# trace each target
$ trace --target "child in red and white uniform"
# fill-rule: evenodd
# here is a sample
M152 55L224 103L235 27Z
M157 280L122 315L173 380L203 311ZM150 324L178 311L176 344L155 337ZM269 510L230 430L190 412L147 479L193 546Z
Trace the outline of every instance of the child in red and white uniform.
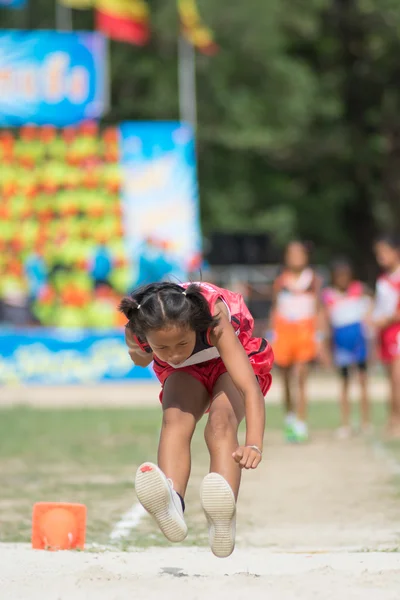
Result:
M384 273L378 278L376 288L376 302L373 317L378 336L381 361L387 366L391 389L390 394L388 432L395 437L400 437L400 240L394 236L388 235L380 237L375 244L375 252L378 264L382 267Z
M190 442L197 423L205 412L209 414L204 434L211 458L210 474L205 477L201 490L201 502L208 521L211 550L219 557L229 556L234 549L236 505L242 468L255 469L261 461L265 421L265 396L270 388L273 353L266 339L252 338L253 318L240 295L207 283L191 284L157 283L136 290L121 302L120 309L127 317L126 338L130 355L137 366L148 366L151 362L162 387L161 395L163 418L158 454L158 466L145 462L137 471L135 486L139 501L154 518L169 541L180 542L187 536L187 528L184 518L184 497L190 473ZM244 446L239 445L237 435L239 424L246 417L246 441Z
M332 353L333 362L341 375L341 396L340 400L342 420L342 424L337 433L339 438L343 439L349 437L352 431L350 426L351 408L349 394L350 375L352 370L358 371L358 376L360 391L361 426L363 432L368 433L371 429L369 415L368 381L367 376L369 336L368 322L371 313L372 303L371 295L364 284L354 279L351 264L345 259L339 259L333 264L331 270L331 285L323 290L322 296L326 312L326 319L330 329L329 348Z

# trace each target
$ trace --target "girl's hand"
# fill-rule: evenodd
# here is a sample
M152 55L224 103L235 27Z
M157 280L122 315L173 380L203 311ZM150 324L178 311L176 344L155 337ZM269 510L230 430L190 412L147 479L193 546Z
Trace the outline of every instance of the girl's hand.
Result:
M250 469L255 469L260 463L262 459L262 452L258 447L254 446L240 446L232 455L235 461L239 464L241 468Z
M147 353L139 347L135 340L131 331L127 327L125 330L125 338L128 348L129 355L136 366L146 367L152 362L153 358L153 353Z
M146 367L150 365L150 364L153 360L153 354L148 354L141 350L136 351L134 350L128 350L130 357L135 365L141 367Z

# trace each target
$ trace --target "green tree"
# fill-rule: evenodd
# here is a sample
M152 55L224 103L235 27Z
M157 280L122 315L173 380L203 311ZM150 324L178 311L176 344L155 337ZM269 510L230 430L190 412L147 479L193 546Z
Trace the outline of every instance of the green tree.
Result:
M364 276L373 277L372 239L380 227L400 227L400 128L399 97L400 4L395 0L256 0L223 2L199 0L199 6L205 20L215 32L221 51L214 57L197 56L198 105L199 109L198 151L202 222L205 235L214 230L269 231L281 245L294 235L313 240L318 248L317 260L326 260L339 252L352 256ZM175 1L149 0L152 14L153 38L146 49L110 42L112 107L105 120L115 122L130 119L178 119L177 44L178 26ZM54 23L54 1L35 0L35 9L23 16L3 9L0 16L3 27L21 27L27 22L38 28L52 27ZM74 11L75 29L93 28L93 18L91 11Z

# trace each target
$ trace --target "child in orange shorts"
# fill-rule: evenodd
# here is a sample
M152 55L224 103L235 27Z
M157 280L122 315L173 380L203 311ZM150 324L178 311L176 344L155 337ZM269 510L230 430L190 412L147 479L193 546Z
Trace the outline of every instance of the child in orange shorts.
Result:
M273 294L273 304L271 316L272 342L276 365L281 369L284 391L284 404L286 412L285 423L285 434L289 441L302 442L308 440L308 429L306 421L307 406L306 385L309 363L316 359L319 351L319 345L322 335L318 335L318 329L321 289L321 280L309 265L309 251L304 243L297 241L292 241L286 248L284 260L284 270L274 283ZM294 405L291 386L294 375L298 392L296 407Z

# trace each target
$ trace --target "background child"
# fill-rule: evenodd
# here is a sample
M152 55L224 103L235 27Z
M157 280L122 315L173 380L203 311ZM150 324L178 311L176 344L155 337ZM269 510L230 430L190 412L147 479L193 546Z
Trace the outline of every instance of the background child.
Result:
M372 302L365 287L361 282L354 280L351 266L347 260L339 260L334 263L331 270L332 285L323 291L323 300L326 308L327 318L331 331L330 344L333 355L334 364L339 368L342 379L341 400L341 410L342 426L338 431L339 437L346 438L351 434L350 421L349 382L350 369L354 367L358 370L361 398L361 418L363 431L367 432L370 427L369 406L367 384L367 361L368 355L367 326L366 322L371 308Z
M376 288L376 303L373 318L377 330L380 358L386 366L390 384L390 394L388 428L388 433L395 437L400 437L400 240L398 236L392 235L384 235L377 240L374 248L377 261L384 273L378 278Z
M314 270L309 265L309 252L305 244L299 241L293 241L287 246L284 257L284 269L281 275L275 280L273 290L273 302L271 315L272 341L276 364L280 367L284 389L284 404L286 412L285 425L285 433L288 441L306 441L308 437L308 428L306 423L307 407L306 384L309 363L317 358L318 350L317 330L320 308L320 302L321 282ZM293 378L298 392L295 408L293 400L291 386Z
M230 555L235 543L236 500L238 495L242 468L255 469L261 461L265 421L265 396L271 384L272 351L266 340L252 337L254 323L241 295L205 283L180 286L172 283L161 283L146 286L135 291L122 301L120 308L128 319L126 335L130 355L136 364L147 367L154 360L153 368L162 386L161 396L163 417L158 454L158 466L148 462L139 467L136 478L136 491L140 502L154 518L169 541L180 542L187 536L187 529L184 519L184 498L191 468L190 445L196 424L205 412L209 411L205 437L210 454L210 474L204 479L201 490L201 501L209 526L210 545L214 554L223 557ZM246 441L244 446L239 446L237 432L242 418L246 416Z

